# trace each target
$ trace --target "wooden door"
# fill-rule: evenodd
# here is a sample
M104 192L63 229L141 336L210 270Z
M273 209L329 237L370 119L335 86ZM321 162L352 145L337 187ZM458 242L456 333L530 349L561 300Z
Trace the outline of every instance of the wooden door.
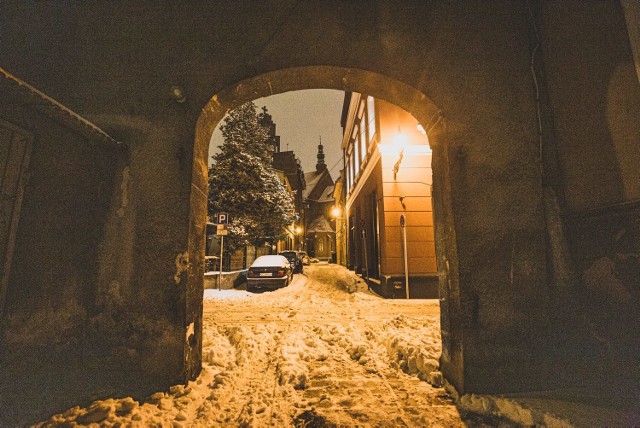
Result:
M26 185L28 168L32 144L32 138L29 133L11 124L0 119L0 267L1 271L0 278L0 320L4 314L4 307L13 255L24 190Z

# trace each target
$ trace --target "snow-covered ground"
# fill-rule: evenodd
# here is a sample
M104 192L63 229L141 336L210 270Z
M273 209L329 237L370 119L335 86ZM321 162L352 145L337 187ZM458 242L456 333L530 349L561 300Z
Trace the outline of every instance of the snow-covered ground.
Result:
M74 407L42 424L120 426L251 426L255 427L332 426L371 426L452 427L465 425L455 405L440 386L441 379L437 364L441 352L438 300L385 300L368 291L365 284L343 267L325 263L305 267L305 275L297 275L289 287L277 291L255 294L240 290L205 290L203 345L203 370L199 378L186 386L178 385L165 392L157 392L141 403L130 398L97 401L86 408Z
M385 300L368 291L365 284L344 268L334 265L319 264L305 267L305 275L296 275L293 283L285 289L257 294L239 290L205 290L203 342L203 369L199 378L186 386L176 385L168 391L157 392L141 402L128 398L96 401L86 408L74 407L36 426L165 427L455 427L463 426L486 427L544 426L549 427L638 426L640 410L632 398L637 396L637 387L633 389L630 407L607 406L598 395L598 389L593 390L594 400L584 402L552 391L506 396L480 396L472 394L461 397L456 407L441 385L438 361L441 352L438 302L434 300Z

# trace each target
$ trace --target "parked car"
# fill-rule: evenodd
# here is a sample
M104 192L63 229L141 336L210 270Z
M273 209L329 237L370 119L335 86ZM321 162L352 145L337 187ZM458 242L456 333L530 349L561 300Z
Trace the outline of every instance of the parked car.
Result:
M281 255L285 257L289 260L293 273L303 273L303 262L301 257L297 251L289 250L287 251L283 251L279 253Z
M276 289L288 286L293 277L291 266L289 260L283 256L279 255L264 255L257 257L248 270L247 275L247 291L253 291L257 289Z
M311 261L310 262L310 258L308 255L305 251L299 251L299 254L302 260L304 266L305 265L310 265Z

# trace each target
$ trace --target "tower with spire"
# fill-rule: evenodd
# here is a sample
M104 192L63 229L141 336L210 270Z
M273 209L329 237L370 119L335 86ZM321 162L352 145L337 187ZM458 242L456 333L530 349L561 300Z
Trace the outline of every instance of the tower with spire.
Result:
M315 171L305 173L305 190L303 194L305 208L302 214L303 228L305 232L305 244L304 248L308 254L321 260L331 260L332 253L335 249L335 228L330 219L330 211L336 201L333 197L334 183L326 164L323 144L320 136L317 154L317 161Z
M327 167L324 160L325 156L323 152L323 147L321 139L321 135L320 137L320 142L318 146L317 158L316 171L318 172L322 172L322 171L327 169Z

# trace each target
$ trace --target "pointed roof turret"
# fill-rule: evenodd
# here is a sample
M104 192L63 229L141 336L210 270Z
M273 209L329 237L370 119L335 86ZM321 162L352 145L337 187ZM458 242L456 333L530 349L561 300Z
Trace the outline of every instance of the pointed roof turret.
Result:
M323 152L323 146L321 140L321 135L320 138L320 143L318 146L317 160L316 169L317 173L327 169L327 167L324 160L325 156Z

